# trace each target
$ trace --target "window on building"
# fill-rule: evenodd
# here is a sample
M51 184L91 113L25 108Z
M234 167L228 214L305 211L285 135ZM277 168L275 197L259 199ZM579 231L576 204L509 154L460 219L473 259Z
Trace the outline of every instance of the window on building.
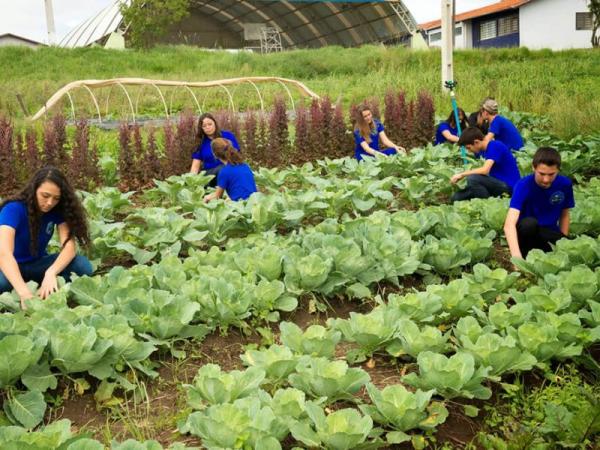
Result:
M440 30L439 32L435 32L430 34L429 37L429 41L430 43L434 42L441 41L441 36L442 34Z
M498 21L498 36L503 36L511 34L519 33L519 17L518 13L513 15L501 18Z
M461 36L462 34L462 27L456 27L455 30L455 34L454 32L455 37L457 36Z
M590 12L576 12L576 30L592 30L593 26L592 13Z
M480 23L480 39L483 40L495 38L497 35L497 20L491 20Z

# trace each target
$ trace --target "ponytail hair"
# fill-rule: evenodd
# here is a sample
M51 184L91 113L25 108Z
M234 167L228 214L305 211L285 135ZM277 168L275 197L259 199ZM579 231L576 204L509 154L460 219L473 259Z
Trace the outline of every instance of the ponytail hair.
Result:
M230 141L224 138L214 138L211 143L211 148L213 153L216 158L226 162L233 165L238 165L244 163L244 159L240 152L236 151Z

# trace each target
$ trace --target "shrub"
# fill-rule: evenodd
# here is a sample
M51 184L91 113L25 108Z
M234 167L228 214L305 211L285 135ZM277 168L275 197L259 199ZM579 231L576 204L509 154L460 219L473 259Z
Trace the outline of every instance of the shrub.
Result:
M300 106L296 111L294 147L294 163L302 163L310 160L309 155L310 151L309 130L309 123L308 112L304 106Z
M269 121L269 140L268 151L270 158L270 164L273 166L279 166L285 161L288 155L289 145L289 138L288 121L285 100L281 97L277 97L274 102L274 106Z

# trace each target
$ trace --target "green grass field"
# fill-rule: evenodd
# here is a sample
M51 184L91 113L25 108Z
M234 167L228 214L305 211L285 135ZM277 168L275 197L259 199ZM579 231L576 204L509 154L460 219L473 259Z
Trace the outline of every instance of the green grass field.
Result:
M214 52L186 47L164 47L148 51L111 51L95 48L71 50L52 48L34 50L22 48L0 48L0 63L3 68L0 78L0 112L19 118L23 116L15 95L20 92L30 113L37 111L52 94L66 83L80 79L100 79L116 77L142 77L158 79L197 81L243 76L273 75L300 80L321 95L329 95L333 101L340 100L346 105L374 96L382 99L388 88L403 89L410 95L424 89L434 93L438 115L445 116L449 108L447 96L440 88L440 55L438 51L413 51L402 48L367 46L359 49L326 48L318 50L300 50L268 55L241 53ZM555 133L564 138L600 130L600 52L593 50L577 50L557 52L522 49L460 50L455 56L459 103L468 111L474 110L482 98L489 95L511 109L547 115L552 121ZM155 95L156 113L160 114L159 101Z

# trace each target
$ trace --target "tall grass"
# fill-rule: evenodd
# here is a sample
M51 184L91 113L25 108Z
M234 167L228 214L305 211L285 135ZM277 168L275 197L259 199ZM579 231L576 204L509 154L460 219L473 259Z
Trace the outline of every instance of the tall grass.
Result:
M23 117L14 94L21 94L30 113L36 111L60 86L77 79L97 79L129 76L194 81L253 75L274 75L301 80L320 95L328 95L334 103L340 100L345 107L374 96L382 100L389 89L403 89L411 98L424 89L433 93L436 110L444 117L450 101L440 87L440 55L438 50L416 51L394 47L370 46L354 49L331 47L315 50L299 50L267 55L242 53L211 52L189 47L160 47L150 51L116 51L91 48L73 50L48 48L34 50L23 48L0 48L0 63L3 69L0 75L0 111L14 117ZM459 83L457 93L460 105L468 111L473 111L484 96L494 96L500 103L512 109L544 114L550 117L556 134L566 138L600 129L600 52L596 50L536 51L520 48L457 51L455 57L455 78ZM256 96L248 85L247 96L242 89L236 100L236 107L256 106ZM155 96L144 105L155 104L155 114L161 114L161 101L150 89L146 92ZM175 96L175 105L182 108L194 106L182 96ZM76 102L90 103L85 91L76 96ZM224 98L216 89L207 96Z

